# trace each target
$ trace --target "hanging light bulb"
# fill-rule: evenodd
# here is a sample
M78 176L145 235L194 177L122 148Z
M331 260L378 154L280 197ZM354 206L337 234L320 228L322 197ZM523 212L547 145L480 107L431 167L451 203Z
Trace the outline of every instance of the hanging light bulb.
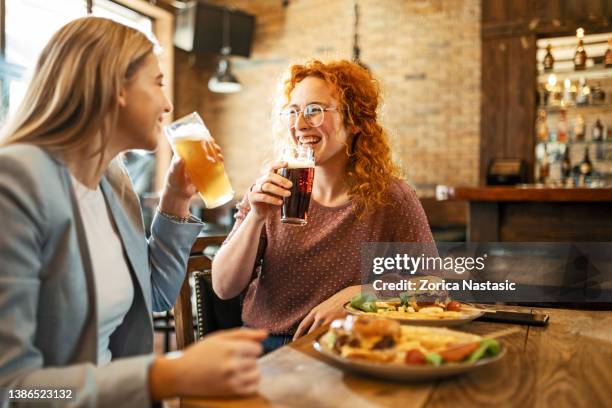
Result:
M216 72L210 79L208 83L209 90L216 93L232 93L239 92L242 88L242 86L231 71L231 65L230 60L231 48L229 42L229 34L230 30L229 15L227 9L224 9L223 14L223 43L221 51L221 57Z

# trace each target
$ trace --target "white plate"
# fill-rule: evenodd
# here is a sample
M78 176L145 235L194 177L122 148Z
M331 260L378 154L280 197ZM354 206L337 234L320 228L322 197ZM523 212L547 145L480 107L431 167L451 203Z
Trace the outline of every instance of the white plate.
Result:
M325 333L316 339L312 346L321 354L325 357L334 361L341 369L369 376L396 381L422 381L448 377L471 371L494 363L503 358L506 353L506 348L500 343L500 352L495 356L482 359L472 363L449 363L438 366L428 365L404 365L396 363L382 363L361 361L344 358L330 350L318 341Z
M456 326L468 323L482 316L485 311L474 311L467 312L466 316L461 318L435 319L402 319L402 318L375 313L361 311L350 306L350 302L348 302L343 306L347 312L352 315L360 315L383 318L393 319L404 325L412 325L434 327L449 327Z

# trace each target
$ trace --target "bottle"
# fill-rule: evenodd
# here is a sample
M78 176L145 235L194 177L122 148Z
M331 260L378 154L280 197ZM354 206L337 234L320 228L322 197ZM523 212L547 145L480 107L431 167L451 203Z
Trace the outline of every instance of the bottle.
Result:
M608 40L608 47L605 54L604 59L604 64L606 68L611 68L612 66L612 38Z
M536 121L536 131L538 140L544 142L548 140L549 135L547 123L547 115L545 110L541 109L538 113L538 117Z
M550 173L550 165L548 156L547 145L548 144L544 143L544 153L539 166L539 174L538 181L541 183L545 184L548 180Z
M579 84L577 89L576 98L576 104L579 105L587 105L589 102L590 89L586 83L586 79L582 76L579 80Z
M571 81L568 77L564 82L563 89L563 94L561 104L563 106L569 106L573 105L575 101L574 99L576 91L574 86L574 95L572 95L572 85Z
M585 137L586 129L585 122L583 116L579 114L576 118L575 122L574 123L574 128L573 132L574 136L573 140L577 142L581 142L584 141Z
M580 185L585 186L589 184L592 173L593 168L592 163L589 156L589 146L586 146L583 158L579 165Z
M592 134L591 140L595 142L599 142L603 140L604 130L604 128L599 118L598 118L593 126L591 136Z
M578 45L574 57L574 70L584 70L586 67L587 55L584 49L583 39L584 35L584 29L578 27L577 31Z
M597 83L595 87L594 86L591 92L591 100L593 104L601 104L605 103L605 92L602 86L601 87L601 83Z
M567 143L568 139L568 132L567 113L564 109L560 113L560 118L557 124L557 134L556 141L560 143Z
M547 52L544 58L543 62L544 72L550 72L553 70L554 62L555 61L553 56L551 52L552 47L550 43L549 43L546 48Z
M562 163L561 165L562 179L563 184L567 186L569 183L570 178L571 180L571 169L572 171L570 156L570 146L566 144Z

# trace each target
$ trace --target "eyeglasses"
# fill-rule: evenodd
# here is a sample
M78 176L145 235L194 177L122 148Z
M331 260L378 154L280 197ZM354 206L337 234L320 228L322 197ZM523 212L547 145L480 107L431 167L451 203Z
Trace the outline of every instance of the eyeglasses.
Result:
M325 108L317 104L310 104L305 106L303 110L293 107L283 109L280 113L281 123L286 127L290 129L296 127L299 116L302 114L305 121L310 127L319 127L323 123L326 110L327 111L339 111L338 108L332 107L327 107Z

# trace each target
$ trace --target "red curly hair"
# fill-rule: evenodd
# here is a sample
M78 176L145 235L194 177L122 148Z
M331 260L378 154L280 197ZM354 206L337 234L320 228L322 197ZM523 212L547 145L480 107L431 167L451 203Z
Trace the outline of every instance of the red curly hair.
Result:
M316 60L310 60L304 64L293 65L290 69L290 76L284 83L284 96L288 102L291 94L297 83L308 77L318 77L334 87L341 110L344 127L349 128L351 124L360 130L347 138L346 153L349 158L346 169L346 179L349 189L349 196L358 199L364 212L383 204L384 194L391 181L400 177L401 173L399 167L393 162L387 133L378 122L377 109L381 100L381 92L379 84L370 72L356 63L346 60L331 61L326 63Z

